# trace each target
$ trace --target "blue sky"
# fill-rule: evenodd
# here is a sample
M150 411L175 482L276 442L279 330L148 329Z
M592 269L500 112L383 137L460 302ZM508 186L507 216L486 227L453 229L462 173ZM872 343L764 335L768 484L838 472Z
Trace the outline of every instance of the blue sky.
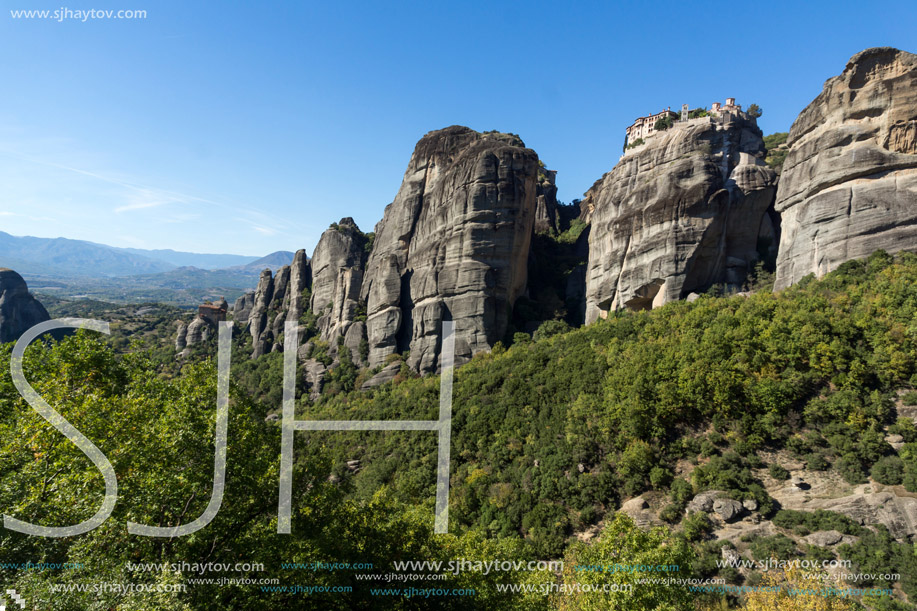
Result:
M917 5L913 2L724 2L692 3L404 2L370 3L106 1L1 0L0 45L0 230L16 235L61 236L123 246L261 255L277 250L312 249L328 223L350 215L368 232L396 193L415 142L428 131L454 124L518 133L558 175L559 197L569 203L618 161L625 127L637 116L685 102L694 107L735 96L740 104L758 103L765 111L759 123L765 133L788 130L794 118L854 53L872 46L893 46L917 53ZM11 9L146 9L146 20L13 19Z

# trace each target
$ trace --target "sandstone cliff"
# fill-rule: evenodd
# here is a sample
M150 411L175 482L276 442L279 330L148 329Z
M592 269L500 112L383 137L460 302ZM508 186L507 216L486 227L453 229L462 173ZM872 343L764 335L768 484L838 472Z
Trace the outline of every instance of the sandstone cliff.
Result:
M536 211L534 227L536 233L556 233L558 229L557 214L558 205L557 200L556 171L543 169L539 173L536 195Z
M281 351L284 332L284 323L288 320L298 320L304 309L303 290L311 286L311 267L303 250L298 250L294 256L293 264L280 268L274 276L268 268L262 271L257 288L250 299L252 303L248 319L248 330L252 337L253 347L252 357L255 358L270 351ZM244 312L248 301L237 302Z
M388 355L410 349L409 365L419 371L437 370L442 320L456 321L456 356L459 363L481 350L486 350L503 337L514 301L525 290L526 264L535 215L538 157L516 136L497 133L479 133L464 127L454 126L427 134L417 144L395 200L386 209L382 221L376 226L374 246L366 267L360 296L367 304L367 328L370 366L382 365Z
M821 276L848 260L867 256L878 248L888 251L917 250L917 56L890 48L876 48L864 51L851 58L843 72L825 83L822 93L805 108L794 123L788 138L789 152L784 162L776 204L783 220L777 267L776 290L791 285L810 273Z
M626 152L615 168L592 186L581 203L582 217L592 225L589 237L589 260L586 272L586 323L605 316L609 310L622 308L645 309L686 297L691 292L701 292L720 282L738 288L758 257L758 237L774 239L774 229L767 212L772 205L776 187L776 174L763 163L764 147L761 133L753 118L739 111L719 116L694 119L648 138L646 144Z
M17 341L21 335L36 324L49 320L50 316L41 303L31 295L23 278L15 271L5 268L0 268L0 343Z
M323 233L313 254L312 263L313 274L311 302L311 310L318 318L317 323L320 340L328 343L332 357L337 357L337 338L343 336L356 361L360 362L359 346L365 335L365 324L356 320L361 314L360 294L367 255L367 238L359 229L353 219L348 217L335 224Z

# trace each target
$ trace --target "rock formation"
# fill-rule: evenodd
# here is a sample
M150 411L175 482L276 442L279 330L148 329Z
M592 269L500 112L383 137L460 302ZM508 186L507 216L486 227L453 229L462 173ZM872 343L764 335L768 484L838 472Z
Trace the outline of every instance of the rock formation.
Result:
M313 254L312 263L313 274L311 304L311 309L318 317L319 339L329 344L331 356L337 356L337 339L342 336L351 340L348 344L356 360L359 360L359 346L365 335L365 325L361 322L355 324L357 317L365 314L365 306L361 306L360 295L367 255L366 249L367 238L359 229L353 219L348 217L335 224L323 233Z
M781 214L782 226L775 289L781 289L812 273L821 276L848 260L867 256L878 248L888 251L917 250L917 56L891 48L873 48L854 55L842 73L826 82L822 92L802 112L793 124L788 138L789 152L784 162L775 209Z
M438 366L442 321L455 320L457 362L461 363L480 351L488 349L505 334L511 307L526 285L526 265L535 216L538 158L517 136L497 133L479 133L464 127L455 126L429 133L417 143L396 199L385 210L383 219L376 227L374 245L367 264L360 296L367 304L367 328L370 367L380 365L392 353L410 350L409 365L417 371L435 371Z
M294 255L290 275L290 285L285 298L283 308L286 313L286 320L298 322L308 304L304 302L304 292L311 284L312 277L311 264L305 253L305 249L300 249Z
M273 297L274 289L273 275L270 269L265 269L261 273L255 293L254 302L249 318L249 330L252 337L253 347L252 357L255 358L269 351L269 346L273 341L268 309Z
M262 270L257 287L251 298L244 296L246 300L250 299L252 303L248 318L248 327L253 343L253 358L272 351L281 351L284 334L284 323L288 320L297 322L303 311L303 290L311 286L311 267L303 249L295 253L292 265L284 266L273 275L269 269ZM247 306L247 301L237 302L243 312Z
M39 323L50 320L50 316L40 302L31 295L23 278L15 271L5 268L0 268L0 343L14 342L27 330Z
M535 232L550 233L556 233L558 229L557 216L557 209L558 205L556 197L557 192L556 179L556 171L552 170L541 169L539 173L536 194L536 210L534 228Z
M686 297L691 291L701 292L720 282L738 288L759 256L758 249L759 237L774 236L774 228L767 212L774 200L776 175L763 161L765 151L761 132L752 117L738 110L716 116L693 119L647 138L645 144L626 151L615 168L592 186L580 206L583 220L591 221L589 240L589 260L586 272L586 323L607 315L607 311L621 308L646 309Z
M236 300L232 310L233 320L244 328L247 327L252 309L254 306L255 296L255 292L248 292L241 296Z

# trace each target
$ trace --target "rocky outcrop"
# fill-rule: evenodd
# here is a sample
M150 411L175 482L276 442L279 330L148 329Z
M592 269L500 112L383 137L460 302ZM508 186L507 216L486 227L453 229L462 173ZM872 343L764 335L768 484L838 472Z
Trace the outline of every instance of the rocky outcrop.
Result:
M314 401L320 397L323 384L327 369L323 363L314 359L308 359L301 365L307 388L309 391L310 399Z
M186 346L192 346L204 342L211 336L211 326L208 321L197 316L187 327L186 340Z
M311 264L305 253L305 249L300 249L294 255L290 275L290 285L282 307L286 312L286 320L298 322L309 304L304 302L304 291L311 286L312 280Z
M761 257L758 251L759 236L774 236L775 230L768 214L776 192L776 175L763 161L765 146L754 118L740 111L689 120L648 138L643 145L627 150L615 168L592 186L580 206L583 220L591 221L589 260L586 272L586 323L591 322L618 308L649 309L722 283L738 289L755 262Z
M376 226L374 246L366 267L360 298L367 303L367 329L370 367L382 364L388 355L410 349L409 366L418 371L436 371L438 364L442 321L456 321L456 359L459 364L478 352L490 349L505 333L513 302L525 290L527 257L535 219L538 157L516 136L497 133L479 133L464 127L455 126L427 134L418 142L395 200L386 209L382 221Z
M177 324L177 328L175 344L175 350L179 352L183 351L187 346L187 325L183 322L179 321Z
M353 219L348 217L333 225L323 233L313 254L312 263L313 272L311 308L318 318L319 339L329 344L332 356L337 357L337 338L343 336L353 337L355 332L362 335L356 339L357 347L365 334L365 326L361 324L356 331L350 332L357 317L366 312L361 312L360 294L365 266L367 238L359 229Z
M26 282L17 272L6 268L0 268L0 343L13 342L19 339L22 334L35 325L51 319L49 314L38 300L29 292Z
M256 358L269 351L269 347L273 342L269 321L269 308L274 292L273 275L269 269L264 269L261 274L255 293L254 302L249 319L249 328L253 343L253 350L252 357Z
M248 292L241 296L236 300L232 310L233 320L244 328L248 325L251 312L254 306L255 298L255 292Z
M366 390L382 385L394 379L399 372L402 364L401 361L396 361L384 367L376 374L362 384L361 389Z
M534 230L539 233L558 233L557 212L558 205L557 200L556 171L552 170L541 169L539 173L536 194L536 210L534 226Z
M788 138L789 152L783 165L776 205L783 221L777 267L776 290L791 285L810 273L821 276L848 260L864 257L880 248L890 252L917 249L917 56L891 48L873 48L854 55L840 75L827 81L821 94L808 105L794 122Z
M311 267L303 249L295 254L293 264L281 267L273 276L269 268L262 271L257 288L250 299L252 303L248 319L248 326L253 342L253 358L272 351L281 351L284 334L284 323L289 320L298 321L303 311L303 291L311 285ZM247 301L240 303L243 312L247 305Z

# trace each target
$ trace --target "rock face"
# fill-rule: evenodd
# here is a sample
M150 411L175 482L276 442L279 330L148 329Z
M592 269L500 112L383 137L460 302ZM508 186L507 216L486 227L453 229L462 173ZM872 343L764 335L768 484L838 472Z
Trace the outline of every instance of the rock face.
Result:
M888 251L917 250L917 56L891 48L873 48L854 55L840 75L827 81L821 94L805 108L794 123L788 137L789 152L783 166L776 206L783 219L775 289L785 288L811 273L821 276L848 260L867 256L878 248Z
M550 233L558 232L557 213L557 200L556 171L541 169L539 173L536 195L536 211L534 228L535 232Z
M290 275L290 285L282 308L286 311L286 320L298 322L308 304L304 302L304 290L311 286L312 278L311 264L305 253L305 249L300 249L294 255Z
M243 328L247 326L252 309L254 305L255 297L255 292L249 292L239 297L236 301L232 309L233 319L236 323L240 324Z
M367 328L370 367L380 365L392 353L410 350L409 365L417 371L437 370L442 321L456 321L456 363L464 362L474 354L491 348L505 334L512 305L525 288L527 257L535 219L538 158L517 136L495 133L479 133L464 127L454 126L427 134L418 142L395 200L386 209L382 221L376 226L374 247L367 263L360 296L367 304Z
M703 291L719 282L738 288L759 256L759 236L773 238L775 231L768 213L776 192L776 175L763 161L765 146L754 118L740 111L689 120L648 138L646 144L627 151L613 170L593 185L580 205L583 219L591 222L586 280L586 323L605 317L610 309L647 309Z
M268 309L273 298L274 288L273 275L269 269L264 269L261 274L255 293L254 302L249 319L249 328L253 343L253 358L263 355L269 348L269 344L273 342L268 316Z
M0 268L0 343L14 342L27 330L39 323L50 320L50 316L41 303L31 295L23 278L15 271L5 268Z
M367 255L366 248L367 238L359 229L353 219L348 217L343 219L323 233L313 254L312 263L313 275L312 286L311 309L318 317L319 338L330 345L332 357L337 355L337 338L342 336L351 338L351 345L355 340L357 351L350 345L353 356L358 356L360 342L365 336L365 326L361 323L354 329L355 318L365 309L360 300L360 295Z
M248 299L252 303L248 319L248 328L253 340L253 359L271 351L282 351L282 344L284 333L284 323L288 320L297 322L303 311L303 290L311 286L311 267L305 256L305 250L298 250L291 265L280 268L274 276L268 268L262 271L258 285L252 297L242 296L247 301L237 302L243 313L248 305Z

